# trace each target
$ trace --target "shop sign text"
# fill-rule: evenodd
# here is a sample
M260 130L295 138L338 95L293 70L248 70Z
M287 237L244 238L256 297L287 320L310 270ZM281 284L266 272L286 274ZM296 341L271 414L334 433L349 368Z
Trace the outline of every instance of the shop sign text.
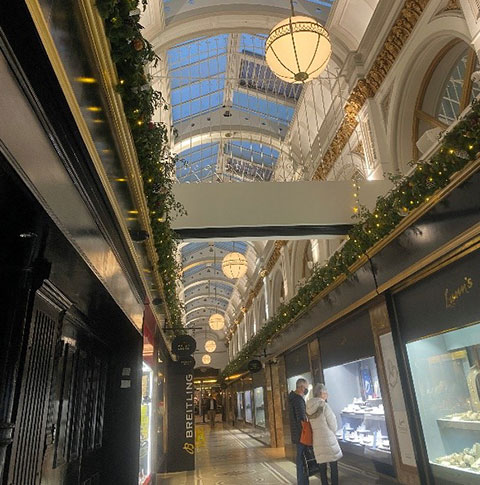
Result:
M465 277L463 283L458 287L452 291L447 288L444 295L445 297L445 302L446 308L451 308L455 307L458 300L465 294L470 292L470 290L473 286L473 279L470 277Z

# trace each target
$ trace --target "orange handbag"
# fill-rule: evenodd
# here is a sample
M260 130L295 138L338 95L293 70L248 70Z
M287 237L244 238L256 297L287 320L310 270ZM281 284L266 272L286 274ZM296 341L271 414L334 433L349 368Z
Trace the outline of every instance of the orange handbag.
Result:
M311 425L312 424L308 421L303 421L301 422L302 428L300 439L300 443L307 446L312 446L313 444L313 433Z

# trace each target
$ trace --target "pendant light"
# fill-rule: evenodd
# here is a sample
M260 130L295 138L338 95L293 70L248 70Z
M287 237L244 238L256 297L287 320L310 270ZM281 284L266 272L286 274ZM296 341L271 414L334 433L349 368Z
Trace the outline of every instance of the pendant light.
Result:
M235 241L233 244L233 252L229 253L223 258L222 265L222 270L224 274L227 278L233 279L237 279L243 277L247 272L248 267L248 263L246 257L242 254L238 252L235 252Z
M210 353L214 352L216 349L216 342L213 340L209 340L205 342L205 348L204 346L206 352Z
M319 22L312 18L303 16L296 16L294 11L293 0L290 0L292 16L277 24L271 31L266 41L266 62L278 78L290 83L302 83L310 81L318 76L324 71L331 56L331 45L328 32Z
M215 313L210 316L209 321L209 325L212 330L218 331L223 329L224 327L224 316L218 313Z

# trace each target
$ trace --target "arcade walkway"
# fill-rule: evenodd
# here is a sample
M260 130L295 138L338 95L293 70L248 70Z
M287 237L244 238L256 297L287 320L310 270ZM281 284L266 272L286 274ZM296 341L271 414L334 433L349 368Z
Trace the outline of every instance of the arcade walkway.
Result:
M162 485L252 485L257 483L265 485L295 484L295 467L293 463L284 458L283 453L279 450L266 447L256 440L243 433L237 429L225 426L217 422L215 429L211 431L208 425L197 425L197 430L200 428L204 430L205 441L197 442L196 470L192 472L184 472L158 475L157 484ZM380 483L369 477L363 477L340 468L340 485L371 485ZM313 476L310 480L310 484L320 484L321 480Z

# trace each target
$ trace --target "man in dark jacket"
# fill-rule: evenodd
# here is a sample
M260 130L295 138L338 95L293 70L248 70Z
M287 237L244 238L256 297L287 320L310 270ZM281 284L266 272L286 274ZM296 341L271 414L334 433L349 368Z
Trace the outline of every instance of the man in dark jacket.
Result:
M308 393L308 383L305 378L301 378L296 381L296 390L290 392L288 399L289 399L289 404L290 426L292 443L296 445L297 450L296 457L297 481L297 485L307 485L309 481L304 465L303 454L306 446L300 443L300 439L302 428L302 421L306 421L306 408L305 397Z

